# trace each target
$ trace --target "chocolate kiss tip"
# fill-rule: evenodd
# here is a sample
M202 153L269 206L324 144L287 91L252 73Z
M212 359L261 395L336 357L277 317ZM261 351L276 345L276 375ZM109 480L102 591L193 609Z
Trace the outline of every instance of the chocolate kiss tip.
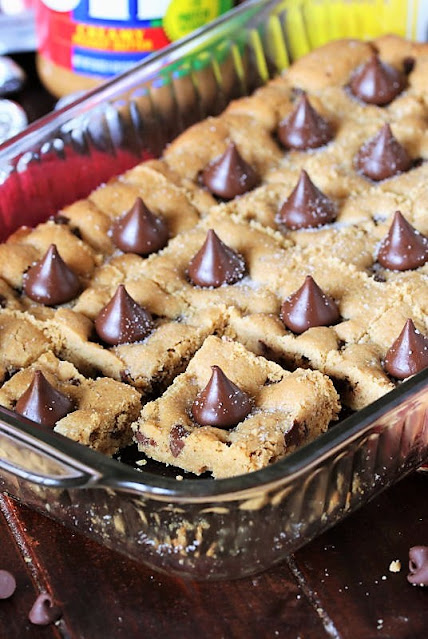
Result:
M152 213L146 206L141 198L137 197L135 202L131 209L118 219L114 224L112 228L112 238L116 246L125 253L130 252L145 256L160 250L165 246L169 238L169 233L168 228L164 220Z
M406 577L411 584L423 586L428 586L428 546L415 546L409 549L409 575Z
M47 593L41 593L36 599L28 615L28 618L31 623L35 625L46 626L58 620L62 614L61 609L53 603L51 596Z
M410 169L412 165L412 161L406 150L397 140L393 135L389 124L385 124L378 133L378 134L369 140L361 147L356 156L355 161L357 169L372 180L377 181L386 179Z
M212 375L206 387L199 393L192 406L191 410L193 417L198 424L202 426L208 425L223 428L230 428L235 426L246 418L253 408L253 401L249 395L240 389L227 377L219 366L212 366Z
M234 143L230 143L224 153L208 165L202 172L202 180L206 187L215 195L221 198L228 200L245 193L256 187L259 182L259 178L255 170L243 159Z
M27 389L19 399L15 407L16 412L35 422L48 427L54 427L56 423L66 415L74 410L74 404L70 399L51 385L40 370L36 370L31 383Z
M417 231L404 217L400 211L396 211L391 226L378 251L377 260L384 268L401 271L415 269L424 265L428 260L428 239Z
M282 144L287 148L302 150L317 148L326 144L333 138L333 131L331 126L311 105L305 93L303 93L300 98L295 108L291 114L279 124L278 131L278 136Z
M58 252L55 244L51 244L48 249L44 257L28 270L24 276L23 287L24 291L29 298L37 302L50 306L61 304L68 302L75 298L80 293L81 287L79 279L72 269L65 263Z
M405 379L410 376L415 374L428 367L428 338L417 330L412 320L408 318L400 334L389 349L385 357L384 368L389 374L398 379Z
M153 330L153 323L150 314L131 297L126 290L125 286L121 284L118 287L115 294L108 303L100 312L95 320L95 328L98 335L105 343L112 345L117 345L127 343L131 343L142 340Z
M315 186L305 170L302 170L300 174L299 179L295 187L287 199L283 204L276 217L276 221L279 226L283 225L291 230L296 230L304 228L315 228L333 222L337 214L335 204L321 191Z
M240 280L244 276L246 268L244 260L242 256L224 243L218 236L213 229L210 229L202 246L192 259L188 268L188 275L191 282L197 286L208 287L218 287L224 284L233 284Z
M304 284L293 294L283 302L280 315L283 322L286 326L294 332L300 334L310 328L320 326L329 326L338 322L340 318L339 310L336 303L331 297L324 293L311 276L307 275L305 279Z
M406 86L407 82L405 74L388 64L382 62L377 55L373 55L365 64L355 71L351 79L350 86L352 93L357 97L366 103L381 106L389 104L395 97L401 93Z

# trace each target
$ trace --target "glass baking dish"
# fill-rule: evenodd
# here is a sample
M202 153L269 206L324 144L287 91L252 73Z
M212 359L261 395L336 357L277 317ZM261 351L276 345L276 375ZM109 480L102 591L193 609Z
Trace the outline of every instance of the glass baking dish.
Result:
M158 569L197 579L235 578L258 572L274 564L363 504L428 459L428 370L400 384L396 389L368 407L342 421L318 439L271 466L247 475L221 480L184 478L180 481L154 463L139 469L100 454L0 408L0 488L11 496L107 546ZM414 36L413 25L397 20L393 2L377 2L370 21L368 12L373 3L263 0L250 2L67 107L39 121L0 148L0 215L3 237L22 224L35 224L77 198L86 196L97 184L147 158L158 156L167 142L194 121L221 111L230 100L249 93L302 54L334 36L375 36L386 30Z

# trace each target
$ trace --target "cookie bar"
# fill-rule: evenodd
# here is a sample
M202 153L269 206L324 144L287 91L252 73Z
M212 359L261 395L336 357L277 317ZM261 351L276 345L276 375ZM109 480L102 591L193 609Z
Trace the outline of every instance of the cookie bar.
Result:
M154 316L175 319L182 315L188 308L188 304L182 298L168 292L164 282L157 282L143 274L144 258L130 253L114 256L96 269L89 285L72 304L73 310L93 320L113 296L119 285L123 284L128 292L138 304L149 309Z
M141 406L140 393L128 385L106 378L89 379L80 374L71 363L59 360L51 353L46 353L29 366L23 368L4 383L0 391L0 405L13 409L17 401L29 386L36 370L41 371L52 386L72 400L75 409L57 422L53 430L108 455L112 455L121 448L130 444L132 437L131 423L138 417Z
M44 256L50 245L54 244L57 248L63 259L82 281L82 285L89 281L96 266L101 260L95 251L78 237L64 224L56 223L52 220L39 225L33 229L22 227L15 232L4 244L0 244L0 275L13 289L22 290L23 276L32 264Z
M242 155L247 162L254 167L258 175L262 176L279 163L283 154L280 148L273 139L268 128L261 125L255 128L253 118L248 116L229 112L225 112L222 116L215 118L209 118L191 127L174 141L164 152L164 159L171 168L183 178L196 182L199 174L209 163L225 151L231 140L238 146Z
M358 410L369 404L394 388L395 384L383 370L382 361L385 352L374 342L347 343L341 338L339 327L311 327L299 336L286 329L278 316L265 314L256 314L244 316L234 309L231 314L228 326L228 334L231 338L239 340L250 351L276 361L286 368L292 370L298 367L317 369L330 376L340 393L342 402L354 410Z
M260 226L244 224L230 216L217 212L204 218L198 226L172 240L166 249L146 260L143 266L144 274L168 291L173 293L186 301L192 307L203 308L211 304L233 305L248 312L264 311L275 312L279 307L277 298L264 284L253 267L254 264L260 264L281 248L277 237ZM242 278L230 285L225 284L215 288L196 285L190 281L188 271L191 260L202 247L210 229L214 230L221 240L242 257L245 270Z
M198 207L192 201L192 193L195 189L184 189L179 178L160 160L146 162L109 181L109 183L101 186L86 199L80 200L64 208L55 219L59 223L70 227L73 232L77 232L85 242L97 252L108 256L116 250L111 235L111 228L114 221L132 207L137 197L141 197L151 211L165 221L168 227L170 238L182 231L191 228L199 221L200 213ZM207 200L203 192L198 198L202 201ZM198 203L197 195L193 199ZM209 197L209 204L213 203Z
M19 296L15 290L8 284L4 280L0 278L0 309L4 309L17 310L22 308L22 305L20 301Z
M302 285L307 275L312 275L323 291L333 297L339 307L340 321L333 326L314 327L297 336L285 327L278 314L257 313L244 315L238 308L231 309L227 333L244 344L252 351L281 362L287 367L306 366L318 369L332 377L340 390L343 402L355 410L360 409L394 388L395 384L384 371L382 365L387 351L402 329L407 319L411 317L422 334L427 332L427 282L419 282L420 289L416 291L415 280L411 280L407 292L404 283L377 281L363 272L334 258L327 259L316 249L292 249L271 256L260 265L255 265L269 288L276 291L281 300L286 299Z
M145 405L135 426L135 437L140 451L155 459L198 474L208 471L218 478L254 471L274 462L304 443L313 439L326 430L330 422L336 418L339 408L338 397L330 380L318 372L298 370L291 374L274 363L252 354L238 343L212 336L206 339L204 344L192 359L184 373L177 377L171 386L159 399ZM249 415L229 431L207 425L202 427L192 418L191 407L198 393L207 385L212 365L219 366L230 379L253 398L254 406Z
M311 275L323 290L330 295L338 302L341 316L346 321L346 339L350 341L359 341L367 331L374 335L374 327L389 310L398 317L409 316L425 325L426 315L424 311L424 295L416 298L409 294L406 300L402 288L391 282L380 281L335 257L322 255L316 245L304 248L296 247L286 250L279 250L253 263L254 277L276 293L281 301L298 289L307 275ZM389 327L386 321L385 328Z
M86 375L96 376L101 375L120 381L125 381L146 394L153 392L169 383L177 373L183 370L188 360L201 345L207 336L223 329L226 319L225 309L221 307L211 307L197 313L185 311L174 319L159 316L153 320L153 329L145 339L134 343L127 343L111 346L102 343L94 337L94 324L89 318L70 309L62 308L52 312L50 317L40 321L40 326L52 344L56 355L71 362Z
M53 349L52 348L50 341L32 319L31 317L27 317L22 312L7 309L0 309L0 381L4 381L9 376L13 374L20 369L27 367L35 361L43 354Z
M88 199L91 204L95 204L97 208L110 218L110 222L120 216L132 207L137 197L141 197L149 209L155 214L160 216L165 220L171 237L194 226L199 220L198 212L188 199L183 190L167 181L162 174L152 171L143 165L129 171L119 178L114 178L107 184L100 187L91 194ZM67 209L62 213L67 216ZM110 250L114 249L113 243Z

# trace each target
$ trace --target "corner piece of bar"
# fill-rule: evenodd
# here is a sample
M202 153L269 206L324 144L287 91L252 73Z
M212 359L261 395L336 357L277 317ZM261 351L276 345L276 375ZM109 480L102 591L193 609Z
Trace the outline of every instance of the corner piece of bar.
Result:
M337 394L331 381L320 372L299 369L291 373L274 363L253 354L240 344L229 339L210 336L191 360L185 372L180 375L160 398L146 404L134 428L136 441L140 451L156 460L199 474L209 471L216 478L228 477L257 470L271 464L322 433L337 416L340 407ZM202 426L193 418L191 408L199 394L208 384L213 366L218 366L230 380L254 402L252 410L229 430L208 425Z

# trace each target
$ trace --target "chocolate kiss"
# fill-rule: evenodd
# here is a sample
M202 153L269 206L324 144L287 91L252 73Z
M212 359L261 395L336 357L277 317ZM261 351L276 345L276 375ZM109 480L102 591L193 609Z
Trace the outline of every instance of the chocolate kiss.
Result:
M54 427L57 422L66 415L74 410L74 404L70 399L51 385L40 370L36 370L31 383L27 389L19 399L15 407L15 412L20 414L33 421L48 427Z
M245 392L241 390L227 377L219 366L212 366L212 375L206 387L199 393L194 402L191 409L192 414L197 423L203 426L206 425L215 426L221 428L228 428L233 427L246 418L253 408L253 401Z
M137 197L135 202L131 209L115 222L112 229L112 237L116 246L124 252L130 252L145 256L157 251L165 246L169 238L168 228L164 220L159 217L154 215L146 206L141 198Z
M226 200L232 199L236 196L241 195L256 187L259 182L259 177L255 171L242 157L238 151L234 143L230 143L223 155L211 162L202 172L202 180L206 187L214 194Z
M81 285L79 279L72 269L70 269L61 257L56 248L55 244L51 244L48 249L44 257L28 270L24 277L23 289L27 296L34 301L50 306L61 304L68 302L75 298L79 293L81 289Z
M142 340L153 330L153 323L150 314L131 297L126 290L124 285L120 284L118 287L115 294L108 303L99 313L95 320L95 328L98 335L105 343L112 345L117 345L127 343L131 343Z
M280 315L283 323L295 333L302 333L310 328L320 326L328 326L336 323L340 318L339 310L335 302L331 297L324 293L311 276L306 276L304 284L293 294L283 302Z
M406 577L411 584L423 586L428 586L428 546L415 546L409 549L409 575Z
M406 77L403 73L391 66L381 61L377 55L373 55L368 62L355 71L350 82L350 87L354 95L366 103L382 106L391 102L406 86L407 82Z
M205 287L218 287L224 284L233 284L238 281L244 276L246 268L244 260L242 256L231 248L222 242L214 230L210 229L202 246L192 259L189 265L188 272L189 278L194 285Z
M333 130L329 123L321 117L317 111L312 107L305 93L303 93L292 113L284 120L279 125L278 132L278 136L283 145L288 148L303 150L315 148L325 145L333 138Z
M408 319L399 335L387 352L384 363L384 368L389 374L398 379L404 379L419 372L428 366L428 338L417 330L412 320Z
M315 186L308 175L305 170L302 170L296 186L287 199L283 204L276 217L276 221L279 225L283 225L292 230L317 227L334 221L337 214L335 205L330 199Z
M391 177L399 173L409 170L412 164L412 160L403 146L397 140L393 135L389 124L385 124L378 133L378 134L363 145L358 152L355 160L357 169L365 175L373 180L378 181Z
M417 231L403 216L400 211L396 211L392 224L387 235L382 242L378 251L377 260L382 266L388 269L401 271L405 270L414 269L424 265L428 260L428 239Z

